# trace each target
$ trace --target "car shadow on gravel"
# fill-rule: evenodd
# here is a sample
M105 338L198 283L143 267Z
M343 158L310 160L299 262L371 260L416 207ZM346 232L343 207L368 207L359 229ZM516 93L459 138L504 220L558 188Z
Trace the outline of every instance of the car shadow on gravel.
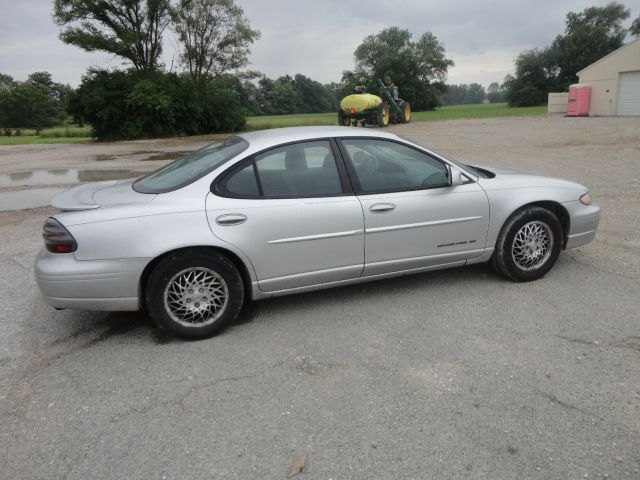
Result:
M268 299L247 303L235 323L219 335L227 335L246 327L262 316L276 316L283 311L292 312L322 307L328 303L345 302L345 307L352 302L361 302L373 297L388 297L390 302L395 295L421 294L430 287L440 285L448 285L452 288L462 285L479 282L489 282L498 284L507 281L495 274L487 265L482 264L404 276L335 288ZM125 343L143 345L155 344L162 345L184 341L174 337L157 327L145 312L112 312L108 313L90 312L81 313L87 318L79 319L75 312L72 314L75 326L80 322L81 327L46 344L49 348L64 345L68 347L73 345L73 349L89 349L105 343Z
M474 265L409 275L304 293L273 298L247 303L234 324L226 331L233 330L253 322L257 318L266 314L277 314L278 310L289 311L321 307L329 302L352 302L365 301L372 297L386 297L390 299L397 294L415 293L416 295L424 293L425 289L435 285L450 284L451 288L470 282L489 282L497 284L508 281L494 272L487 264Z
M158 328L144 312L111 312L107 313L95 312L81 312L86 318L79 320L73 311L74 325L80 324L80 327L45 344L46 347L55 348L64 345L66 349L71 346L77 349L88 349L104 343L125 343L147 344L152 343L161 345L179 341Z

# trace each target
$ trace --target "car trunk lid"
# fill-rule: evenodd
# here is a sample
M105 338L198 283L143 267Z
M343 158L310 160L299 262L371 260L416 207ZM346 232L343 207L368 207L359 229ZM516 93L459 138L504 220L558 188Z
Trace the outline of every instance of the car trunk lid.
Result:
M144 194L136 192L132 187L133 180L111 180L91 183L80 185L54 196L51 202L52 206L64 211L75 211L88 210L117 205L148 202L155 198L156 194Z

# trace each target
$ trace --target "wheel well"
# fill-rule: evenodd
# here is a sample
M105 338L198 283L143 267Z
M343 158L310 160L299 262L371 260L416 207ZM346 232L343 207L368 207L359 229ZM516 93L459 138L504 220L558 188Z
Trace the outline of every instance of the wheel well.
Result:
M563 229L563 239L562 248L565 249L570 229L570 217L567 211L560 203L552 201L537 201L521 206L517 211L533 206L536 206L544 208L554 213L558 219Z
M197 251L211 251L216 252L225 256L233 263L240 273L243 283L245 296L245 300L251 299L251 277L247 267L241 259L234 253L228 250L222 248L207 246L193 246L172 250L164 253L150 261L146 266L142 273L139 284L139 296L141 309L146 310L145 290L150 276L156 265L169 255L180 254Z

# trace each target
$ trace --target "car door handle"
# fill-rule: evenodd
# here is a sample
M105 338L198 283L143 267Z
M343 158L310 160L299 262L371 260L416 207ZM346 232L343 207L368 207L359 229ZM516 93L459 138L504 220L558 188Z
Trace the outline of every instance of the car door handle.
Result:
M243 223L247 220L247 216L240 214L224 214L216 218L216 223L221 226L229 226L238 225Z
M381 203L377 204L374 204L369 207L369 211L372 213L379 214L388 213L394 210L395 210L396 206L394 204L388 203Z

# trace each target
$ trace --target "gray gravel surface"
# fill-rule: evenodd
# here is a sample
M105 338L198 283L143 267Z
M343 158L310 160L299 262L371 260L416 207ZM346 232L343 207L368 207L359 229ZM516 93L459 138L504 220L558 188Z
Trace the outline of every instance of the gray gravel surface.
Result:
M300 453L306 455L306 468L296 479L525 479L640 478L640 203L640 119L533 117L420 123L395 127L397 132L467 162L506 165L574 179L590 186L595 200L603 206L603 217L597 241L580 249L564 252L555 268L545 278L526 285L503 280L481 265L257 302L246 308L238 323L214 339L196 342L176 341L160 333L140 314L56 311L40 303L32 272L33 260L41 244L40 227L50 208L0 213L2 305L0 327L0 479L176 478L265 479L286 478L287 469ZM58 168L63 155L69 167L77 168L75 153L91 146L58 145L36 149L0 148L0 173L33 168ZM125 152L142 150L136 142L96 146L119 151L123 158L109 160L114 168L149 168ZM163 142L145 142L145 149L189 150L201 144Z

